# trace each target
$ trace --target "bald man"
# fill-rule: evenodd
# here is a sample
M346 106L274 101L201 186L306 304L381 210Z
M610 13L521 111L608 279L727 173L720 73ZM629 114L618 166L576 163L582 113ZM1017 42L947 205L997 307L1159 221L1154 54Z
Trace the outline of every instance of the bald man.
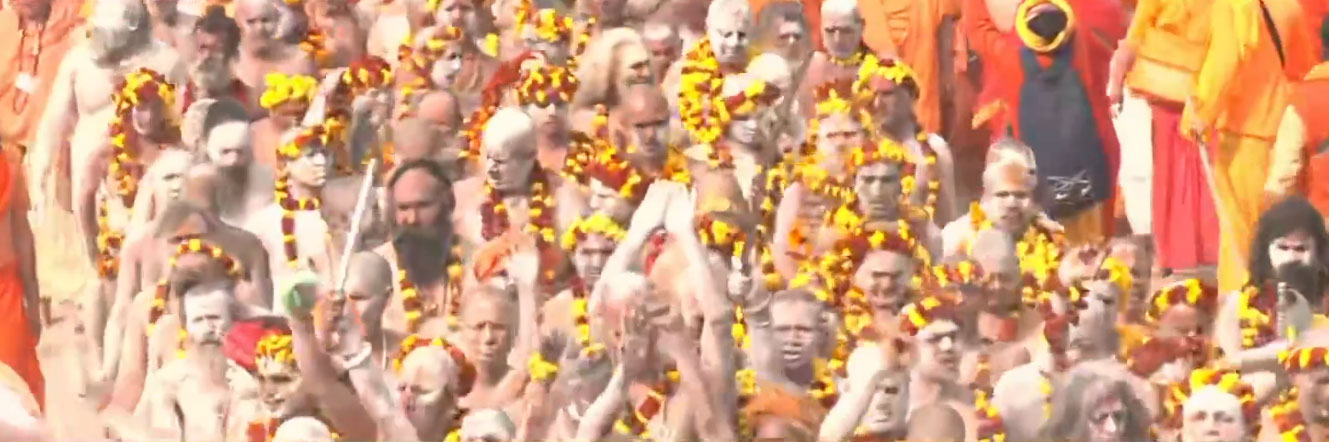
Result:
M658 85L630 85L624 93L618 105L609 111L610 125L614 142L626 150L628 159L640 170L647 174L658 176L663 170L669 155L669 124L671 115L668 102Z
M236 21L241 30L240 55L234 68L240 80L247 86L255 90L265 90L264 76L269 73L278 72L289 75L316 75L316 67L313 60L297 45L281 40L293 30L284 28L295 24L291 21L282 19L284 4L281 0L239 0L236 5Z
M910 415L908 423L908 435L906 440L915 441L944 442L960 442L966 439L964 422L960 414L952 407L942 404L932 404L915 409Z

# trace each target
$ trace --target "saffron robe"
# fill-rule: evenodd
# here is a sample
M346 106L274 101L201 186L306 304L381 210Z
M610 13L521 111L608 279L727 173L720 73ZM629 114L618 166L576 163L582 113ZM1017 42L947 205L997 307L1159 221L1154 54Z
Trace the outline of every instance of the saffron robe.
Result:
M84 23L78 12L83 4L77 0L53 0L51 4L51 11L37 44L35 34L26 39L21 37L21 27L18 13L12 8L0 8L0 29L6 29L7 37L0 40L0 83L7 86L0 89L0 142L6 146L25 145L31 142L46 104L59 66L66 52L78 39L76 30ZM32 76L30 90L24 91L26 80L22 80L26 71ZM34 67L32 52L38 46L41 50Z
M962 25L971 48L978 53L984 65L984 92L980 97L974 123L988 123L995 137L1007 134L1008 128L1017 139L1025 139L1020 119L1023 115L1021 106L1022 90L1028 77L1022 52L1028 49L1014 34L999 31L993 22L983 0L966 0ZM1120 147L1111 122L1107 98L1101 91L1106 90L1106 61L1102 62L1103 70L1095 70L1091 56L1099 52L1091 49L1094 39L1082 37L1086 27L1077 26L1076 35L1066 41L1063 48L1067 72L1076 75L1085 92L1084 103L1093 117L1097 135L1106 164L1108 189L1115 189ZM1105 236L1110 236L1113 215L1111 210L1101 210ZM1048 60L1045 54L1028 54L1038 58L1037 63L1046 68ZM1105 199L1105 207L1112 207L1112 194ZM1040 160L1040 176L1045 172Z
M1302 188L1310 201L1324 216L1329 217L1329 100L1324 98L1329 96L1329 62L1325 62L1313 69L1301 83L1297 84L1292 99L1294 108L1303 122L1304 138L1304 167L1300 180Z
M942 78L940 57L952 57L956 59L954 66L961 66L968 54L955 44L942 48L943 41L941 34L944 20L959 18L958 5L952 0L858 0L859 9L864 21L863 43L876 54L892 54L898 57L914 70L919 89L919 95L915 103L915 114L920 125L929 133L943 133L943 99L943 85L956 80Z
M1246 279L1246 265L1255 225L1266 206L1264 187L1269 172L1270 153L1291 93L1288 73L1313 58L1302 11L1296 0L1218 0L1211 7L1211 29L1232 31L1213 33L1201 68L1196 77L1194 100L1183 112L1181 127L1187 137L1193 136L1190 129L1198 122L1213 131L1199 141L1208 141L1213 165L1214 183L1219 199L1216 203L1221 231L1219 254L1219 291L1226 293L1239 289ZM1264 19L1261 4L1266 5L1282 44L1281 54ZM1282 65L1284 70L1271 68Z
M20 166L10 154L0 154L0 186L4 186L0 191L0 216L5 217L0 223L0 236L11 242L0 247L6 247L9 252L8 262L0 262L0 338L0 363L12 368L25 382L39 406L44 407L45 388L43 375L36 351L38 339L30 330L28 312L24 305L25 292L16 251L11 238L17 233L8 218L12 213L25 214L28 209L28 196L17 183L22 181Z

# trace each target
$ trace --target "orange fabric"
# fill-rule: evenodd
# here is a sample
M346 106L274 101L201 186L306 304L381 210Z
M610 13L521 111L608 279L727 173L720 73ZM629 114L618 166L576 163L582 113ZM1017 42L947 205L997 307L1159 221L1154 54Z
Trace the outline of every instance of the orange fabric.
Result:
M952 0L858 0L858 6L865 24L863 42L874 52L880 54L893 54L899 57L916 72L915 79L919 83L920 95L915 105L915 112L921 125L928 132L939 133L942 129L941 88L939 56L954 56L953 48L942 48L937 37L944 19L948 17L955 18L959 15L958 5Z
M1210 34L1210 0L1141 0L1138 4L1124 44L1136 50L1137 58L1126 78L1126 84L1133 92L1145 94L1154 99L1160 98L1176 103L1183 103L1191 95L1194 74L1202 67Z
M1237 23L1252 19L1259 23L1260 32L1256 41L1244 49L1238 32L1213 32L1203 66L1195 78L1195 106L1188 106L1182 117L1183 134L1190 136L1194 120L1205 122L1204 126L1222 132L1271 140L1275 137L1291 91L1287 73L1302 71L1294 78L1302 78L1310 67L1308 60L1312 58L1308 32L1300 6L1295 0L1261 0L1267 5L1283 44L1287 62L1283 71L1272 67L1284 65L1261 16L1260 2L1238 2L1225 0L1214 2L1211 12L1211 28L1219 30L1239 29Z
M1319 65L1308 74L1307 78L1296 86L1296 92L1292 99L1298 114L1302 118L1307 130L1306 163L1302 178L1306 195L1313 205L1323 214L1329 217L1329 153L1321 153L1317 150L1324 143L1329 142L1329 100L1324 98L1329 96L1329 61Z
M493 239L480 246L475 252L472 258L472 273L476 280L482 282L497 275L506 268L508 259L521 238L520 234L508 233Z
M44 379L36 352L37 340L28 327L29 323L23 301L24 293L21 279L16 265L9 263L0 268L0 335L5 338L0 340L0 362L10 367L23 379L39 406L44 408L44 394L45 390Z
M7 86L0 89L0 141L8 145L30 143L36 131L39 119L44 109L59 66L65 54L75 41L76 29L84 23L78 12L83 3L78 0L53 0L50 15L40 37L41 50L36 65L34 93L29 95L15 86L23 70L33 70L32 52L37 45L34 38L23 39L20 32L21 28L17 12L12 8L0 9L0 29L5 29L8 36L0 40L0 83Z
M1312 44L1316 49L1314 53L1319 54L1323 53L1322 41L1319 37L1322 31L1321 27L1324 23L1326 16L1329 16L1329 0L1301 0L1302 7L1308 19Z

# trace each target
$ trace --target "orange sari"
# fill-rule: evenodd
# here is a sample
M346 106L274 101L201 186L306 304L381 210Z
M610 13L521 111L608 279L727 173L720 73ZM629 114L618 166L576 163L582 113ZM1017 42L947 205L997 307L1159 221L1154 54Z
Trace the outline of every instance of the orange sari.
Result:
M0 363L12 368L26 383L30 392L40 407L44 407L44 379L36 352L38 340L29 328L29 320L24 304L24 289L17 260L12 260L7 263L0 263ZM20 210L26 212L25 195L19 195L17 200L12 200L12 195L15 167L7 155L0 155L0 185L4 186L0 191L0 216L7 216L11 210ZM6 247L14 247L11 241ZM13 227L8 225L6 230ZM16 205L10 204L17 201Z

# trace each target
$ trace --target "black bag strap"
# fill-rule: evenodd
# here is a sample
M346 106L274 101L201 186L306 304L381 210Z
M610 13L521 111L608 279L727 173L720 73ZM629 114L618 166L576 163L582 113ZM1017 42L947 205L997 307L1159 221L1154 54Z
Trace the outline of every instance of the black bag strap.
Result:
M1269 29L1273 41L1280 59L1280 65L1285 66L1286 62L1282 41L1277 28L1271 14L1264 1L1262 0L1259 2L1262 13L1263 20L1265 24Z

